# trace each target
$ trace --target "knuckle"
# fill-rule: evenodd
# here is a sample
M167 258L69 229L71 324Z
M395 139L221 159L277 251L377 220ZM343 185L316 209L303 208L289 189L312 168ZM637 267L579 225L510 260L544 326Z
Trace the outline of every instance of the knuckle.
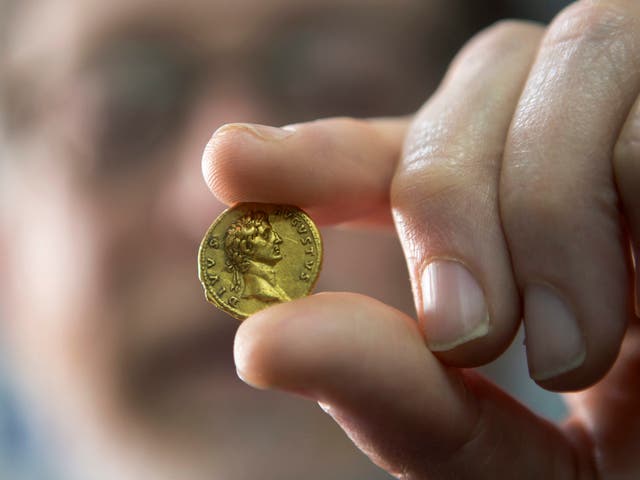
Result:
M235 192L239 189L246 170L243 166L246 162L239 161L243 156L243 134L241 128L234 125L227 125L222 127L214 134L205 148L202 159L202 170L205 181L213 193L220 198L228 199L235 198Z
M397 175L394 179L391 190L391 204L394 210L418 223L424 223L433 231L436 226L458 229L462 218L468 216L471 211L475 212L474 217L484 217L495 209L495 185L480 178L475 174L464 174L456 166L445 160L438 164L422 171L405 171Z
M576 215L576 198L584 189L585 185L580 185L579 179L574 178L574 188L568 189L558 180L554 181L550 176L533 172L526 168L519 171L510 170L508 180L502 183L500 193L500 204L505 223L512 224L520 222L530 227L535 225L537 220L544 219L544 225L559 225L568 218Z
M456 173L454 169L449 166L447 161L441 166L428 168L418 172L412 172L406 171L396 176L394 180L391 195L391 200L394 205L405 207L413 205L417 203L424 204L428 204L443 198L450 197L463 189L462 181Z
M491 141L485 140L484 151L480 153L470 145L469 139L459 132L451 132L450 128L436 121L421 119L413 125L405 144L404 156L392 182L391 201L393 206L409 210L450 212L454 209L463 209L470 203L476 206L485 204L495 197L497 189L495 179L499 178L500 162L494 160L502 156L504 147L502 142L491 145Z
M481 152L476 152L475 139L469 140L472 133L449 126L448 122L431 121L427 119L421 119L413 127L406 139L404 155L397 175L403 175L409 183L415 180L415 174L421 174L436 182L467 184L475 177L488 183L499 175L500 162L494 160L502 157L504 152L503 139L483 138L484 144Z
M512 48L514 40L521 39L522 35L532 31L542 31L542 27L534 22L512 19L504 19L496 22L488 27L478 35L478 39L487 42L488 46L493 45L497 47L508 48Z
M535 182L530 182L525 185L513 185L502 189L500 196L501 213L506 226L511 227L516 231L529 230L538 219L545 219L545 223L556 224L565 217L562 206L566 204L565 199L559 197L558 190L548 190Z
M445 173L442 169L410 173L405 172L395 178L391 190L391 205L396 217L401 218L405 228L404 237L409 238L415 237L420 238L428 236L423 232L428 232L429 243L444 243L450 229L447 224L451 219L451 215L447 215L457 203L456 198L461 198L455 193L461 191L463 187L453 172ZM413 234L419 231L419 235Z
M638 20L623 7L601 2L588 2L582 1L571 5L558 15L552 24L546 37L543 42L543 46L556 46L568 43L573 44L587 44L605 49L613 42L618 42L632 37L637 28Z
M508 19L498 21L475 35L464 47L454 62L454 67L463 63L467 69L472 61L480 67L484 65L494 69L495 61L511 54L517 54L523 49L529 49L529 43L526 39L533 38L538 39L542 34L544 28L533 22Z
M500 189L500 206L503 223L513 236L530 235L534 233L543 234L545 238L554 237L578 237L585 228L599 228L602 232L614 230L618 215L618 200L616 192L611 188L601 186L595 189L590 179L573 179L571 189L556 183L543 175L534 180L530 179L526 182L516 181Z

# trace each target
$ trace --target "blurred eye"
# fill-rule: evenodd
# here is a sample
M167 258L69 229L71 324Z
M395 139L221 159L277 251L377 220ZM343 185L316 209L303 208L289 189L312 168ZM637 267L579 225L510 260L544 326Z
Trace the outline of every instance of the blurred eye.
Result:
M347 115L360 117L406 113L403 94L408 88L407 83L413 70L404 64L404 58L374 33L363 29L323 26L319 24L314 28L291 28L283 33L277 41L273 43L257 77L261 79L265 97L274 99L273 108L284 116L282 122L297 121L326 116Z
M98 80L102 104L99 115L96 142L100 157L101 167L112 170L125 169L152 157L159 148L164 147L178 136L193 98L201 75L197 63L187 51L158 41L143 40L117 43L94 60L98 73Z

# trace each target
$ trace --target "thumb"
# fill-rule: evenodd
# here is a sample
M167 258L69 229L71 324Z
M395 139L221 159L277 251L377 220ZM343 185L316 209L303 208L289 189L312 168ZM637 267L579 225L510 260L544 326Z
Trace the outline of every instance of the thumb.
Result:
M354 294L329 293L317 295L266 309L243 322L238 331L235 344L235 359L239 374L247 382L259 388L274 388L305 396L319 402L361 450L377 464L400 479L408 480L433 478L478 479L511 478L575 478L581 465L586 469L589 463L579 458L573 446L561 430L534 415L474 372L444 367L427 348L415 322L404 314L370 298Z

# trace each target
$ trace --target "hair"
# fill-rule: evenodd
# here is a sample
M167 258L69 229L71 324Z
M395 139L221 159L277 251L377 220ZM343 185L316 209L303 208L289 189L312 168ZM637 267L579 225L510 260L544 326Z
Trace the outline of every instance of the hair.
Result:
M20 8L24 8L25 4L29 3L28 0L0 0L0 58L4 56L6 48L8 47L13 24L17 19Z
M224 246L228 261L229 266L238 272L243 273L247 271L250 265L249 263L253 250L253 240L258 236L264 238L268 238L267 232L272 228L266 213L259 211L254 211L244 215L230 225L227 229L224 242Z
M0 38L4 41L5 32L7 32L8 27L11 22L12 18L13 9L15 8L16 2L15 0L0 0Z
M7 113L6 111L7 107L6 102L9 95L7 83L7 65L3 62L7 55L14 24L17 19L19 9L25 7L20 0L0 0L0 148L2 147L5 123Z
M3 178L7 177L4 166L5 164L6 149L5 122L5 115L4 108L6 89L4 76L5 76L6 67L3 63L2 59L6 58L6 52L8 41L8 33L14 17L15 6L19 3L17 0L0 0L0 186ZM2 190L6 189L2 185Z

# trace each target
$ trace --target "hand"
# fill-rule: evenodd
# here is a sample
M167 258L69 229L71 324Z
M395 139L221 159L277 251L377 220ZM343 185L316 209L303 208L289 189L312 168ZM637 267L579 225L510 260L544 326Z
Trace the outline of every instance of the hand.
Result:
M640 50L640 3L631 0L578 2L560 14L547 29L521 22L502 22L472 39L455 60L441 87L413 119L331 119L279 129L244 125L227 125L215 134L204 156L204 175L215 196L228 203L245 200L296 204L310 211L321 223L386 223L394 220L407 257L419 322L373 299L353 294L321 294L267 309L244 321L238 332L234 351L240 376L255 387L279 389L315 398L372 460L400 479L462 478L637 478L640 474L640 324L633 312L634 271L629 245L640 246ZM543 388L574 392L566 395L572 413L566 423L557 426L540 419L476 373L463 369L485 363L499 355L511 341L523 317L530 374Z

